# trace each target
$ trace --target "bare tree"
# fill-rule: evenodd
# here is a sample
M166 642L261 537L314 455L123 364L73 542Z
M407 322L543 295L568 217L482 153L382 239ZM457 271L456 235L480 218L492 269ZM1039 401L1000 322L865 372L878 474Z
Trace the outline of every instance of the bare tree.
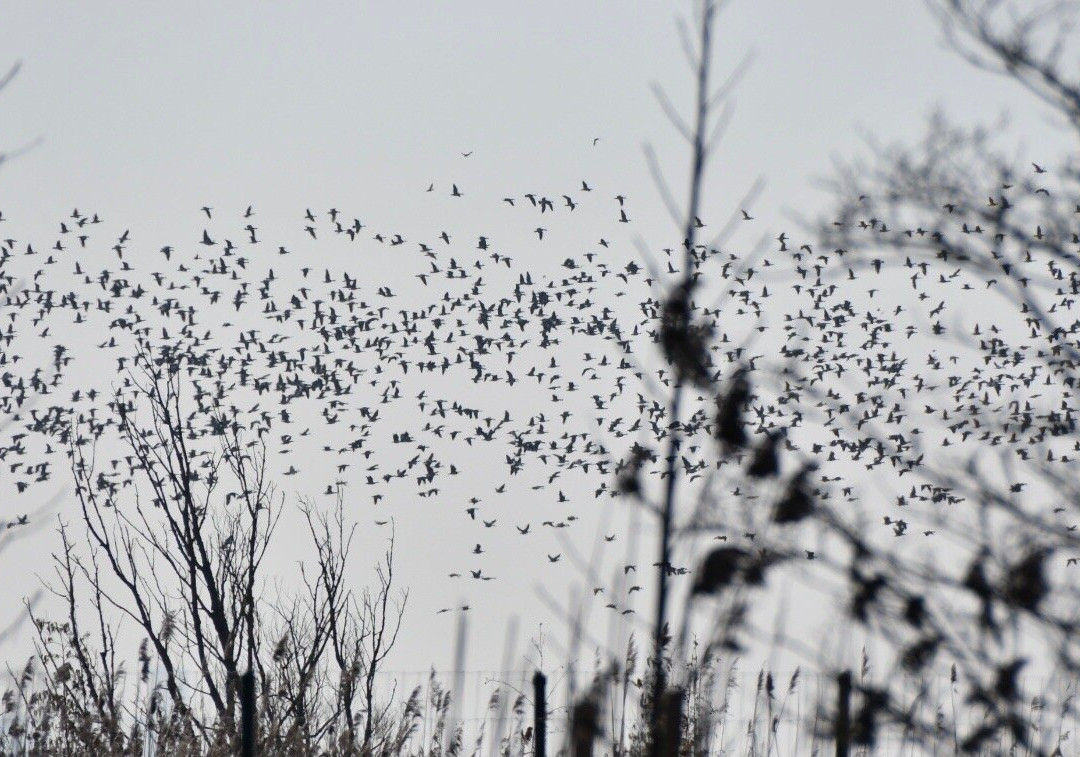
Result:
M408 733L397 718L386 719L394 699L379 699L377 674L397 639L407 594L393 586L393 537L377 570L377 584L356 596L346 582L354 528L345 523L342 493L332 514L319 513L310 503L301 509L315 549L315 565L300 567L300 592L267 597L267 559L284 503L267 476L265 447L258 440L246 441L241 427L220 414L203 431L185 397L185 360L175 352L143 350L110 405L123 452L104 465L107 423L71 434L71 462L86 544L72 538L72 527L61 524L53 590L64 602L67 618L58 622L35 615L42 689L34 692L30 681L17 689L26 711L18 722L28 744L69 753L127 753L147 745L153 752L233 753L237 747L241 672L255 671L259 703L258 741L266 750L305 753L325 747L342 754L390 754ZM120 648L126 635L117 620L131 619L143 637L137 683L130 687Z
M1075 130L1080 130L1080 85L1076 77L1075 43L1076 7L1074 3L1058 0L1034 6L1013 0L928 0L928 6L937 16L952 47L972 64L1015 81L1052 108L1062 118L1062 122Z
M930 696L932 678L944 664L967 706L980 716L966 722L947 711L918 718L892 683L867 690L866 729L878 719L901 723L926 743L948 742L960 750L976 752L1004 740L1041 754L1062 753L1064 733L1037 726L1036 715L1053 710L1061 720L1076 715L1066 682L1074 678L1080 658L1075 611L1078 595L1068 570L1077 564L1076 477L1070 465L1078 448L1075 395L1080 354L1073 307L1080 285L1076 214L1080 207L1080 169L1074 156L1021 164L1000 148L1001 126L956 127L937 115L921 145L873 146L874 158L844 165L834 185L841 207L820 225L818 244L842 265L829 268L850 281L858 277L880 292L907 292L910 296L888 299L895 317L870 324L876 350L887 357L895 334L903 334L909 354L925 354L925 365L879 362L878 371L853 372L846 392L818 396L836 423L916 485L894 493L897 509L883 516L886 533L935 537L937 560L927 560L910 549L890 549L834 516L834 529L862 559L852 570L851 616L897 648L896 671L921 679L920 694ZM1011 78L1051 108L1069 131L1080 125L1073 6L1058 2L1038 8L997 0L931 2L951 42L969 62ZM1033 689L1022 680L1027 669L1048 686Z
M741 649L747 631L761 637L749 600L772 573L801 563L836 588L835 607L891 649L885 677L856 677L857 709L850 734L856 743L873 745L883 726L897 726L907 741L929 747L946 743L971 753L1008 743L1049 755L1068 734L1039 726L1042 710L1055 707L1060 723L1073 714L1070 697L1024 687L1021 671L1041 660L1068 679L1077 669L1075 589L1061 570L1077 563L1075 525L1063 521L1078 488L1067 467L1077 447L1073 401L1078 352L1070 309L1078 289L1075 212L1080 211L1080 172L1074 162L1052 171L1037 163L1023 173L988 148L990 132L951 130L940 123L921 151L889 153L875 166L856 165L842 176L838 189L849 201L803 246L782 233L763 296L786 275L807 309L786 310L787 331L777 357L738 347L744 368L721 372L711 357L724 324L699 302L705 260L719 251L694 244L693 228L686 229L684 270L657 308L655 337L672 371L668 409L661 414L665 452L638 445L620 465L622 490L660 513L662 529L654 650L643 707L652 714L648 750L655 754L661 725L660 700L668 675L685 661L666 626L666 578L682 570L671 562L673 540L710 532L725 540L742 532L747 542L713 547L698 565L682 631L685 635L695 598L710 597L717 631L701 657ZM964 55L1020 80L1076 127L1077 77L1061 65L1072 49L1064 40L1063 6L1010 18L1002 1L935 4ZM900 487L878 533L868 529L871 517L849 485L838 499L827 484L842 480L817 467L845 458L870 470L887 469ZM705 470L733 469L762 505L742 510L708 485L696 504L676 484L680 475L703 469L692 455L699 435L715 436L717 458ZM961 335L940 314L977 285L1003 297L992 319ZM762 309L747 284L755 270L741 260L724 300ZM962 712L943 710L937 681L943 664L965 704ZM682 407L689 386L718 399L714 416ZM813 659L815 642L778 629L776 642ZM946 542L932 559L909 542L934 536ZM663 498L652 506L643 477L660 474ZM809 526L831 547L805 551L800 541ZM937 340L943 356L928 348L926 365L904 358ZM884 317L873 297L884 290L897 310ZM907 259L870 255L885 247L911 253ZM827 429L832 438L812 435L802 429ZM855 292L869 278L869 291Z

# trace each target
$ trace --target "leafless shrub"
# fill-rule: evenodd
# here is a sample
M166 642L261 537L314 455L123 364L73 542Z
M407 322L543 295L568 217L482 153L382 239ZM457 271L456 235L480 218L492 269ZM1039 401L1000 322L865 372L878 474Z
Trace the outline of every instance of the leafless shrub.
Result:
M52 590L67 607L63 621L34 616L38 651L12 698L21 704L8 734L27 751L71 754L152 752L184 754L234 753L237 748L241 673L256 672L259 749L273 753L393 754L411 733L411 719L393 711L393 700L380 701L373 682L396 639L408 594L394 587L394 541L392 535L371 587L357 596L345 583L353 529L345 521L341 496L333 513L323 515L310 506L300 508L315 550L315 565L301 567L299 593L268 597L265 562L284 504L266 474L265 448L222 418L212 447L196 434L183 398L183 358L155 359L149 349L139 353L138 370L114 397L115 427L126 449L127 474L122 485L113 466L104 471L96 459L102 433L79 428L71 436L71 457L82 535L62 523ZM136 675L130 672L120 646L127 633L117 619L133 621L141 637Z

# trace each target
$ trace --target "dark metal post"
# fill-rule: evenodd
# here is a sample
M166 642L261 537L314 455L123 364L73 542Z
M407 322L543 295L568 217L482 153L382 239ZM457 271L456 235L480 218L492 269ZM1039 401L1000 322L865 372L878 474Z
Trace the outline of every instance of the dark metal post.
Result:
M574 706L571 731L571 757L592 757L594 740L597 729L598 708L591 700L585 699Z
M256 751L255 746L255 680L253 671L249 670L241 675L241 736L240 753L241 757L255 757Z
M533 677L534 697L534 726L533 733L535 757L546 757L546 676L537 670Z
M683 692L680 688L672 688L664 692L660 704L660 716L661 728L659 750L661 757L678 757L680 749L681 736Z
M850 703L852 687L852 674L849 670L838 674L838 707L836 727L836 757L849 757L850 745Z

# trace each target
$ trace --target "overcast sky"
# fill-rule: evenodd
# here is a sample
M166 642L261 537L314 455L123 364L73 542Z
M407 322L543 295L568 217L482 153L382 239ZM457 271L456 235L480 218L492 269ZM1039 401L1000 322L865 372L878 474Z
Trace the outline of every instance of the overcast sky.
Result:
M5 56L26 66L3 99L5 145L45 139L33 158L6 167L4 205L43 214L78 203L108 207L110 214L165 228L205 203L291 212L299 205L356 204L370 213L398 212L409 219L408 191L445 175L463 151L476 150L473 170L496 191L509 191L580 170L582 147L600 135L606 146L592 169L626 185L626 195L654 198L638 148L650 139L666 161L686 162L648 87L661 82L680 106L688 104L691 80L679 48L671 3L552 2L534 3L216 3L7 3L0 12ZM767 0L730 4L719 24L717 73L722 76L745 54L753 53L753 66L737 91L737 114L714 172L707 204L725 208L760 174L769 181L764 206L802 208L810 175L827 173L831 156L859 150L859 127L887 140L917 132L935 104L964 121L990 121L1017 99L1015 87L970 68L944 46L934 21L921 2L871 3L837 0L814 5ZM1019 114L1024 134L1039 124L1038 114Z
M525 3L489 2L147 3L97 2L4 3L0 8L0 67L20 59L23 69L0 98L0 145L9 150L41 138L40 146L3 166L0 176L0 210L23 235L45 239L73 206L102 215L151 249L198 240L201 205L235 218L253 204L262 227L287 239L302 235L304 208L342 207L380 227L430 233L444 223L444 206L424 204L428 183L467 185L469 193L493 198L589 182L632 199L641 219L631 232L653 246L670 245L677 233L667 220L643 158L642 144L653 143L680 199L684 193L686 151L649 89L659 82L685 113L692 81L676 35L676 3L572 0ZM1030 99L1009 83L971 68L943 44L936 23L921 2L745 0L727 8L718 21L717 72L722 78L748 53L753 59L733 98L736 113L709 175L703 211L722 221L758 177L768 182L752 209L770 237L792 225L789 211L814 216L827 206L813 179L829 175L833 159L866 153L860 134L915 141L935 106L966 125L994 120L1005 110L1014 116L1011 143L1028 145L1035 160L1057 151L1056 131ZM424 585L445 566L427 563L429 542L470 541L468 532L424 533L425 517L403 517L400 545L413 591L398 668L449 668L453 621L432 619L444 588ZM518 616L520 649L543 621L561 634L560 621L537 600L527 573L496 602L476 604L467 668L492 669L502 665L504 626ZM501 229L488 203L466 205L454 222L493 235ZM391 277L399 262L385 256L356 262ZM548 585L557 597L581 577L568 568ZM52 537L46 530L34 536L38 556ZM512 553L491 570L512 574ZM17 569L42 568L27 558ZM0 597L10 602L12 582Z

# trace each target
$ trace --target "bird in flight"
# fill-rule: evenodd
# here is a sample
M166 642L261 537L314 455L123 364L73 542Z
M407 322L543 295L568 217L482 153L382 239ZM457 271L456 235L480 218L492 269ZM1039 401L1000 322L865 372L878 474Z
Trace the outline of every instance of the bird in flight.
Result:
M526 256L506 254L493 230L443 222L423 233L431 235L410 244L403 235L407 230L382 227L370 217L371 229L345 224L345 214L306 211L302 225L291 222L323 249L294 262L265 222L258 230L245 220L228 229L224 211L191 213L203 228L190 242L161 247L161 255L91 263L60 247L50 260L71 265L37 264L40 243L0 240L0 267L25 260L27 281L42 279L40 290L61 292L79 308L57 307L48 296L4 307L35 309L22 332L45 342L74 323L103 318L102 331L109 332L87 347L119 356L124 341L154 340L188 354L199 367L183 377L194 384L190 413L204 397L227 403L234 394L252 399L227 410L239 427L283 454L280 471L301 481L301 471L289 460L308 459L299 453L301 444L319 444L326 454L354 462L351 481L328 485L323 479L315 490L339 495L345 485L365 487L357 501L393 510L395 499L437 503L467 455L477 456L477 466L500 468L509 478L489 484L500 498L525 512L514 517L528 521L520 526L478 498L463 502L466 519L454 516L466 536L451 550L451 560L485 555L485 562L505 547L497 536L515 530L534 538L508 547L514 559L561 562L562 553L546 553L547 528L531 530L531 521L551 527L557 536L581 527L574 512L581 491L613 496L608 445L603 448L581 427L599 428L602 435L630 438L666 434L672 422L642 397L633 413L633 387L650 380L660 386L673 386L670 368L641 366L634 358L659 338L648 322L659 310L654 286L685 270L706 275L705 261L718 257L715 277L739 285L741 301L724 316L760 318L765 301L784 300L807 326L805 333L793 326L783 353L822 385L822 394L839 404L850 400L824 393L833 365L866 381L888 372L888 383L913 395L930 392L933 384L962 386L966 378L944 358L932 354L917 375L900 359L889 359L901 312L860 309L861 300L891 290L883 282L891 272L882 259L868 260L858 277L842 262L843 250L821 254L781 233L776 239L791 254L774 258L770 272L790 264L790 287L779 276L764 286L734 253L686 243L688 265L654 271L621 254L615 223L628 223L626 195L615 195L619 215L602 213L607 229L594 229L582 249L539 261L534 269ZM595 194L586 180L501 198L513 211L506 220L531 219L531 210L552 214L553 226L586 213ZM853 411L868 422L890 424L905 447L913 423L873 391L851 397ZM905 457L878 446L830 444L828 440L806 448L824 461L849 454L868 466L897 465L902 472ZM951 404L942 433L1006 447L1009 437L1000 438ZM723 377L728 369L765 361L757 351L718 342L709 366ZM1040 376L995 367L995 360L963 390L966 396L1005 377L1008 383L1033 387ZM799 422L789 403L786 407L754 406L754 425L765 431ZM709 447L688 445L680 457L680 475L692 479L709 475ZM84 212L63 220L59 239L86 232L85 247L92 250L98 215ZM87 386L44 416L60 420L94 406ZM978 219L964 217L964 202L932 210L958 230ZM15 408L36 378L0 385L0 397ZM883 219L855 219L844 225L887 239ZM911 283L928 299L934 277L914 258L907 265L921 274ZM544 470L527 484L540 492L531 503L506 485ZM715 325L720 313L698 302L690 303L692 319ZM120 458L115 479L102 478L100 487L126 486L131 466ZM20 492L44 474L24 467L11 471ZM733 526L731 540L755 540L755 523ZM210 412L194 414L192 423L204 423L207 437L226 431L213 425ZM467 564L439 566L439 580L466 575ZM859 341L869 340L876 359L843 343L857 332ZM554 486L580 474L589 487L566 490L569 498ZM1035 228L1035 238L1055 240L1057 227ZM1025 282L1022 256L1006 274ZM467 198L452 184L452 196L465 198L458 208L482 196L474 191ZM595 414L586 423L574 400L581 400ZM408 429L383 433L411 413ZM934 417L944 415L937 398L926 405ZM294 401L314 408L307 419L295 410ZM0 447L0 455L17 456L22 445ZM911 516L911 532L934 532ZM475 389L467 402L457 388L473 382ZM381 282L380 264L401 277ZM702 408L703 427L714 417L713 407ZM938 285L960 287L947 271ZM495 580L480 570L469 570L476 581ZM570 238L569 230L559 225L555 243ZM229 239L250 239L250 247L237 248ZM544 193L567 202L561 212ZM769 544L766 530L756 539L755 547ZM108 252L117 235L109 234L101 250ZM22 367L6 362L2 371L14 374ZM533 229L541 242L549 231L544 226ZM943 305L927 307L931 322ZM355 244L341 254L330 245ZM116 362L126 374L132 358ZM214 242L207 230L212 225L222 242ZM808 561L826 556L803 550ZM529 204L516 208L515 197L525 197ZM692 217L696 229L707 226L699 217ZM604 543L616 540L616 533L603 534ZM566 506L558 515L542 508ZM682 252L676 242L667 255ZM1022 427L1022 403L1015 420ZM157 270L139 270L144 261ZM801 385L792 377L792 393Z

